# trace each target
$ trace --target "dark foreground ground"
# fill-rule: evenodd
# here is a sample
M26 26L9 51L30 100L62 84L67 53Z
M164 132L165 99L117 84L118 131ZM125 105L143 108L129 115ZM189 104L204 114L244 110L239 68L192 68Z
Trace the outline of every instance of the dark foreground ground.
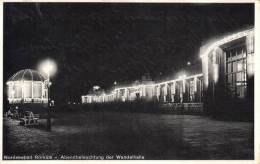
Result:
M40 128L29 128L18 125L18 121L8 119L4 119L4 155L49 155L58 156L63 154L67 155L142 155L146 159L253 159L253 146L254 142L253 135L253 123L243 122L227 122L214 120L204 116L178 115L164 114L134 113L102 112L89 111L87 112L78 112L76 113L70 112L55 114L55 119L53 119L53 124L52 131L48 132Z

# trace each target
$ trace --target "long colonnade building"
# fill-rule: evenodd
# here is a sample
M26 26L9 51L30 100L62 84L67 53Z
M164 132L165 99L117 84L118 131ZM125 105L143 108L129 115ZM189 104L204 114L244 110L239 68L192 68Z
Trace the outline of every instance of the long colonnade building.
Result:
M180 78L162 82L158 83L154 83L153 81L143 81L138 84L134 84L126 86L121 86L116 87L113 91L108 94L104 93L100 94L91 94L82 96L82 103L97 103L106 102L121 101L123 102L128 101L132 101L140 99L149 101L156 100L162 102L174 102L178 103L187 102L202 102L203 74L198 74L187 77L180 77Z
M160 102L186 103L193 102L203 102L206 108L214 109L215 108L234 108L253 109L254 97L254 58L255 54L254 49L254 28L250 28L245 30L229 34L207 42L200 49L199 55L202 61L202 73L186 77L182 77L158 83L150 82L144 82L137 84L121 87L117 87L108 94L103 93L101 94L92 94L82 96L82 103L97 103L119 101L132 101L137 99L152 100L157 100Z

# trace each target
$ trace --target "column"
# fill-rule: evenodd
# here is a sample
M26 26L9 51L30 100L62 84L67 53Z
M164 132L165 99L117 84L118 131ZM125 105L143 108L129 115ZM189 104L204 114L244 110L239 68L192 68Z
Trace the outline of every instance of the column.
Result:
M144 97L148 96L146 94L146 89L144 84L142 87L142 93L143 91L142 96Z
M22 89L22 99L24 102L24 81L22 81L22 87L21 85Z
M139 90L140 99L143 95L142 90L142 87L138 86L138 92Z
M119 90L116 90L116 99L119 99L120 95L119 97Z
M156 92L157 99L159 100L160 92L160 85L157 85Z
M129 89L125 88L124 93L124 101L127 101L128 97L127 94L128 96L127 90Z
M183 93L187 92L185 90L185 86L186 80L184 79L182 80L183 86Z
M164 93L163 98L165 103L167 100L167 93L168 95L167 89L168 85L166 83L164 86L164 90L163 95Z
M41 95L42 93L41 97L41 101L43 101L43 96L45 93L45 83L41 82ZM48 92L45 96L48 98Z
M164 100L162 100L163 98L163 89L164 89L160 84L159 87L159 100L160 102Z
M203 76L204 86L205 92L208 88L209 81L208 77L209 79L208 72L208 54L205 54L202 58L202 68Z
M184 94L183 89L184 89L183 85L184 87L183 83L184 85L184 80L180 81L179 87L180 97L180 103L184 102L183 101L183 92Z
M194 92L197 92L197 77L194 77Z
M10 95L12 102L14 100L15 96L14 83L12 82L9 84L11 89L10 88L11 92L9 90L9 93L11 93L11 97Z
M193 82L194 80L193 84L194 82L193 86L194 84L193 89L194 87L194 101L197 102L198 100L197 86L197 77L194 77Z
M168 102L172 102L172 93L171 89L172 85L172 81L171 83L168 83L167 92L168 93L167 96L168 98Z
M183 102L186 103L190 101L190 79L183 79Z
M31 84L32 86L31 85L32 90L31 88L32 93L31 96L32 99L31 99L33 103L34 99L34 93L33 95L34 91L33 87L34 89L33 84L34 86L33 80Z
M174 81L171 86L171 101L174 102L175 88L175 81Z

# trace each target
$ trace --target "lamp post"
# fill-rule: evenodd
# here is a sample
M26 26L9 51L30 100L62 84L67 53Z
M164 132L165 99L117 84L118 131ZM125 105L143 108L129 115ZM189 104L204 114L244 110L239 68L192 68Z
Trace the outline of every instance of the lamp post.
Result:
M50 88L51 84L50 77L54 75L56 71L56 65L54 61L50 59L46 59L48 60L44 60L39 66L39 69L40 71L45 73L47 76L47 81L46 79L47 87L47 104L48 102L47 107L47 130L50 131L51 131L51 103L50 92Z
M48 75L47 82L47 90L48 94L47 92L48 97L46 98L48 98L47 101L48 105L47 106L47 130L50 131L51 131L51 113L50 109L51 111L50 107L51 109L50 102L50 89L51 83Z

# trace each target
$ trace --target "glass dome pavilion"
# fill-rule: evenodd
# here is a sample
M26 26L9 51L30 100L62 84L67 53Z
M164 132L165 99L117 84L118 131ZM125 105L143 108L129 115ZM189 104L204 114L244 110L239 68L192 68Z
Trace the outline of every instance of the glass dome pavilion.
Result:
M35 70L29 69L25 69L19 71L12 76L7 82L7 90L8 100L10 104L27 103L47 103L48 101L48 93L46 79L42 74Z

